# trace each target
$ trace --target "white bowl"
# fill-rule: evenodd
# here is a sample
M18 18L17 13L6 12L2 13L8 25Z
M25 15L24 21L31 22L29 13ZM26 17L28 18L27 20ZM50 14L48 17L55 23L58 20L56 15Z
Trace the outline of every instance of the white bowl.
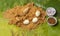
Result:
M47 21L48 25L52 25L52 26L57 24L57 20L55 17L51 16L49 17L48 17ZM55 20L56 22L53 24L49 23L48 20L50 18L56 19Z
M48 7L46 10L48 16L52 16L56 14L56 9L52 7Z

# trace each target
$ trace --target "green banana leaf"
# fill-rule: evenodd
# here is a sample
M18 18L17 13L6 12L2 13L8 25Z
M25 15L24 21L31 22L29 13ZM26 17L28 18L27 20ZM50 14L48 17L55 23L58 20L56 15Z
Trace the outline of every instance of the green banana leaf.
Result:
M0 36L12 36L12 35L17 36L18 35L18 36L60 36L60 0L0 0ZM3 13L4 13L4 11L6 11L7 9L12 8L15 6L19 5L19 6L22 6L28 3L34 2L35 5L39 7L42 7L45 11L48 7L54 7L56 9L57 12L55 16L57 18L58 22L56 26L50 26L47 24L47 22L44 23L38 26L37 26L37 28L33 30L30 30L30 31L29 30L24 30L20 28L15 26L15 25L10 25L8 24L8 20L4 18L3 18ZM12 32L11 32L12 29ZM12 32L13 32L13 33Z

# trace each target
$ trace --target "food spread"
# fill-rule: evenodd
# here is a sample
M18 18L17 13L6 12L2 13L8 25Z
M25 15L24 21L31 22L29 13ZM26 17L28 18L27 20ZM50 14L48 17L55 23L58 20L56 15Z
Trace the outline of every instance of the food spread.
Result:
M9 9L4 13L4 17L8 19L9 19L9 24L13 24L19 27L26 29L31 29L35 28L40 24L42 24L45 20L46 13L41 7L37 7L33 4L35 3L29 3L23 6L17 6L11 9Z

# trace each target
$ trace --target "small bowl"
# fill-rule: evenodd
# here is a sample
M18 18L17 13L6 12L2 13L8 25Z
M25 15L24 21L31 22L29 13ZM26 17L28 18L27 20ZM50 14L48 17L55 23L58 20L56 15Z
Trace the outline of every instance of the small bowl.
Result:
M48 25L49 25L53 26L57 24L57 19L56 18L52 16L53 17L48 17L47 21ZM49 19L52 19L56 21L54 23L50 23L49 20ZM51 21L53 20L50 20Z
M54 16L56 13L56 9L52 7L48 7L46 10L47 15L50 16Z

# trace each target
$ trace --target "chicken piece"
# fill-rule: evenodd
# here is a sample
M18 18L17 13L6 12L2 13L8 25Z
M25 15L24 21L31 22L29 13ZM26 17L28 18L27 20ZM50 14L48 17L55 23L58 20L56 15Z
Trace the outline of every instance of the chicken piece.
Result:
M5 18L11 19L15 17L17 15L18 11L19 10L23 7L18 6L16 7L15 7L6 11L3 15Z
M27 15L25 14L29 13L30 8L33 7L33 3L29 3L23 7L22 8L21 10L18 10L18 14L22 16Z

